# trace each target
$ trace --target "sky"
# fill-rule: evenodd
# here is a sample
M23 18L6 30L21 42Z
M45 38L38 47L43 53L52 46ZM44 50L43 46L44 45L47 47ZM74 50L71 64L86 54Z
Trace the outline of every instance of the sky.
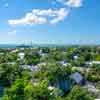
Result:
M9 44L7 43L16 44L26 43L43 44L100 44L100 0L0 0L0 44Z

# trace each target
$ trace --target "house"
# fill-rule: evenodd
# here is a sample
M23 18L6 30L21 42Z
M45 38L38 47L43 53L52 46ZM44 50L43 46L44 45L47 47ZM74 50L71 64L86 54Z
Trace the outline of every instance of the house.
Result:
M69 92L70 91L72 87L71 80L69 79L61 79L63 80L59 80L58 88L60 89L65 93Z
M11 53L15 53L19 51L18 49L14 49L11 51Z
M40 49L38 53L39 53L40 56L44 57L48 54L46 53L45 53Z
M20 52L18 55L20 59L20 60L24 59L25 53L24 52Z
M73 56L74 60L80 59L79 58L79 56L77 55L75 55Z
M75 84L82 85L86 84L85 83L85 82L81 74L77 72L75 73L74 73L67 78L65 79L59 79L56 87L63 91L63 93L62 91L63 95L67 93L72 89Z
M100 66L100 61L92 61L93 64Z
M39 66L34 65L30 66L32 65L21 65L21 67L30 71L36 71L38 67Z
M92 61L90 62L86 62L85 64L91 67L95 64L95 65L99 65L100 67L100 61Z
M88 61L89 62L85 62L85 65L89 66L87 67L92 67L93 65L93 63Z
M56 88L52 86L48 86L48 90L52 91L53 90Z
M61 96L65 95L64 94L64 92L58 88L57 88L53 86L48 86L48 90L51 92L50 95L55 95L56 97Z
M80 85L84 85L85 83L85 82L81 74L77 72L73 73L70 77L73 81L73 83Z
M93 85L89 83L88 83L83 87L85 88L89 91L88 92L92 93L96 95L99 95L100 90L98 89Z
M93 64L100 64L100 61L92 61Z
M67 66L71 64L66 61L59 61L60 64L64 66Z

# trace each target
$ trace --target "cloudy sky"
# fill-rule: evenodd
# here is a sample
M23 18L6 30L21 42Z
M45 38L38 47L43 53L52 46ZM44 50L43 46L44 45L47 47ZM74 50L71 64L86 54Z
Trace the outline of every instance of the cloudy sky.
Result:
M54 44L100 44L100 0L0 0L0 43L28 43L32 41L33 43Z

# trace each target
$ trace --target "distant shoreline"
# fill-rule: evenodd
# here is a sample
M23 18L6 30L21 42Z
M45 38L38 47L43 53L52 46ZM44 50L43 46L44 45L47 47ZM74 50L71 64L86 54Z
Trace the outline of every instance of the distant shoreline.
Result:
M8 49L12 48L10 49L17 48L29 48L34 47L32 48L37 47L37 48L40 47L46 47L50 48L59 47L82 47L86 46L87 47L88 46L93 47L98 46L99 48L100 45L95 44L91 45L93 44L35 44L29 45L31 44L27 45L29 44L25 45L27 44L0 44L0 49L3 49L1 48L5 49L9 48Z

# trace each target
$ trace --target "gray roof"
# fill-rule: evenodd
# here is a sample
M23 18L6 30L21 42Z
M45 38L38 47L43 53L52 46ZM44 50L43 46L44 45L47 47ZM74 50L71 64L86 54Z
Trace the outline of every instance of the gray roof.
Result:
M81 82L83 79L82 75L79 73L77 72L73 74L69 77L74 80L77 84Z

